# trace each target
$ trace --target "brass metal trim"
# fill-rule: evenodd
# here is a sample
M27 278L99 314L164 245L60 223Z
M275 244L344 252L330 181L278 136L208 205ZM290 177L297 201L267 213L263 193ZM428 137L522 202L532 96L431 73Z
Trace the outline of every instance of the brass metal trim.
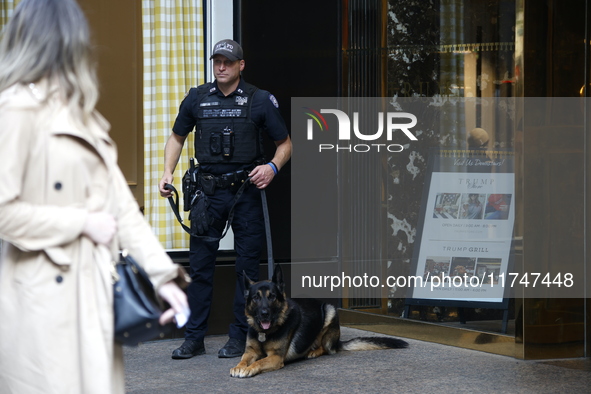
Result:
M342 325L347 327L360 329L378 333L397 336L475 350L522 359L524 358L523 344L516 342L515 338L507 335L483 332L466 329L452 327L431 323L350 310L339 309L339 318Z

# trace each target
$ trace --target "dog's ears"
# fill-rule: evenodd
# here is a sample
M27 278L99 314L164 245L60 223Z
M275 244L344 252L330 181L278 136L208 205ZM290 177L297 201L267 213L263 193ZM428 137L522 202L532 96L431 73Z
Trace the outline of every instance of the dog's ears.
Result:
M284 278L280 264L276 264L274 270L272 281L274 283L278 286L281 292L283 293L284 289Z
M245 299L247 299L249 295L251 285L255 283L249 279L245 272L246 271L243 271L243 275L244 289L245 289L244 293Z

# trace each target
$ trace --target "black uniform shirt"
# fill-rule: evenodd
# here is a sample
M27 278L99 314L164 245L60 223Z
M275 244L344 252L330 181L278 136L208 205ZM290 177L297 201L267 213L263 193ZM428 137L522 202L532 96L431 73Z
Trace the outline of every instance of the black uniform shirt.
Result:
M278 110L278 103L274 96L267 91L258 89L253 96L251 107L251 118L260 130L264 132L274 141L282 140L288 137L288 131L284 120ZM198 120L195 108L199 108L193 104L198 100L198 92L197 88L191 88L186 96L180 105L178 114L173 127L173 132L180 136L185 136L195 129ZM240 169L241 165L231 164L210 164L202 166L201 171L208 172L218 175L224 173L233 171ZM208 94L224 97L223 93L218 88L217 81L214 81ZM237 88L234 92L230 93L229 97L240 94L244 87L244 80L241 78Z

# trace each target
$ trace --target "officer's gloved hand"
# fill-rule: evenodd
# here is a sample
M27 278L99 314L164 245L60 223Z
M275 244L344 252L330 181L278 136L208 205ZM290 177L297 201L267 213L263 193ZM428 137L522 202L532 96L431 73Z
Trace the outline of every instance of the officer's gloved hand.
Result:
M191 211L190 215L191 225L192 230L198 235L203 235L207 233L209 227L210 217L207 209L209 205L209 201L206 196L203 192L199 190L196 193L191 206Z

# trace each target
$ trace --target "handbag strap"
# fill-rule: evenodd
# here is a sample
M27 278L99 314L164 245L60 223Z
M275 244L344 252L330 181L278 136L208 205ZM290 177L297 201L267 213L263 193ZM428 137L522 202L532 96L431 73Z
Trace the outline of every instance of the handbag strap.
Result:
M122 249L118 254L118 258L112 260L111 269L111 276L113 285L114 284L120 281L120 276L117 270L117 265L124 262L129 263L133 265L137 268L138 266L130 255L127 249Z

